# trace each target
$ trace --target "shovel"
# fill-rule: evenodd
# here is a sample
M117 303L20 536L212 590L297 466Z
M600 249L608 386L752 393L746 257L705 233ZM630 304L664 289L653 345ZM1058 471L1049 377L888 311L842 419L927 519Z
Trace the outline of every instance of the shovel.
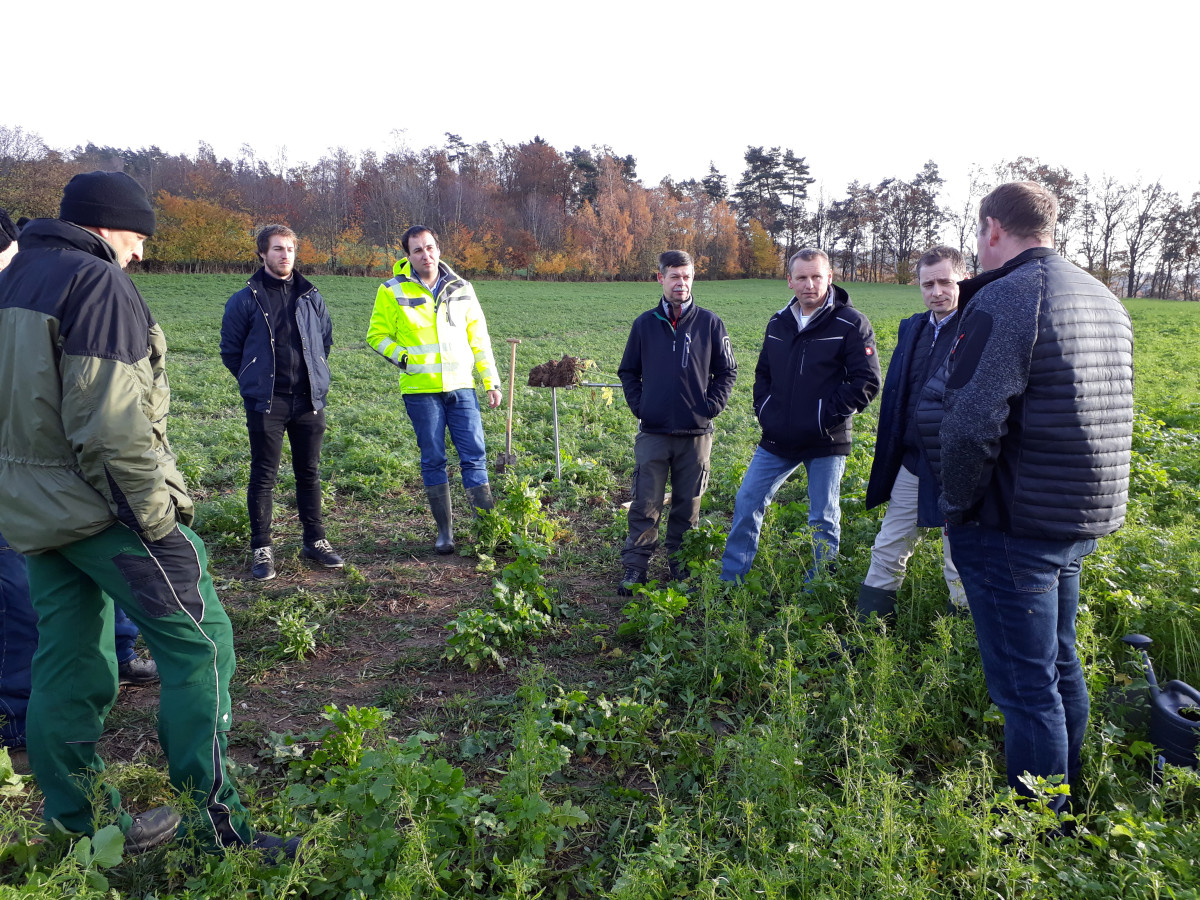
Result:
M508 467L515 464L516 458L512 451L512 424L515 382L515 369L517 346L522 340L509 337L508 341L511 347L510 373L506 430L505 451L498 455L495 466L495 471L499 474L504 473Z

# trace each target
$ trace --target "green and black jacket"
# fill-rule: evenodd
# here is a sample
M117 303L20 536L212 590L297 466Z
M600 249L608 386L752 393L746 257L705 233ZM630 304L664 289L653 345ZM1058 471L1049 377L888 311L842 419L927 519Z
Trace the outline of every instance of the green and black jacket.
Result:
M30 223L22 232L19 252L0 276L0 529L15 549L29 554L55 549L101 532L119 519L149 542L169 535L178 520L189 524L193 508L165 434L170 395L165 365L166 340L140 293L118 265L112 248L99 235L62 220L41 219Z

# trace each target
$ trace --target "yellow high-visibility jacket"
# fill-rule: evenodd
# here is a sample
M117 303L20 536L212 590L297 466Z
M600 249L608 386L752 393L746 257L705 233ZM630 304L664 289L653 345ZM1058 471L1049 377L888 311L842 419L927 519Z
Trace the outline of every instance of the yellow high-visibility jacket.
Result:
M419 279L412 275L409 261L404 257L394 265L394 276L379 287L367 334L367 344L401 370L400 383L402 394L444 392L474 387L472 367L480 371L485 391L499 387L499 381L484 314L470 283L439 262L440 273L448 276L436 298Z

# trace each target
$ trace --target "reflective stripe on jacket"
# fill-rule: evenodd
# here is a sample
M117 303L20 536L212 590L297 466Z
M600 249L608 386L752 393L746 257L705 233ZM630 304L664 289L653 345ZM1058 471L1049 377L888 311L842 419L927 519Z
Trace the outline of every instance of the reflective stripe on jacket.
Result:
M498 387L499 381L485 318L471 284L440 262L439 271L445 278L437 297L413 274L407 259L401 259L394 266L394 276L379 287L367 334L367 344L399 368L402 393L424 393L447 392L474 386L472 367L479 371L486 391Z

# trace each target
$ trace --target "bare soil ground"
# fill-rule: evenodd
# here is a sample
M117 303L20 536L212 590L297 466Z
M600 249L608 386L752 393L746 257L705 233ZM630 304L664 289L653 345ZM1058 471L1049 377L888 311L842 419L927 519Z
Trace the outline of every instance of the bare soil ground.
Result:
M277 505L275 543L278 577L262 584L250 580L248 551L209 545L210 565L221 599L233 621L238 665L232 690L235 721L230 737L230 757L241 766L256 764L272 733L302 733L321 727L325 705L386 707L394 713L388 731L399 736L421 730L441 735L448 745L441 752L453 759L456 742L491 718L509 715L523 665L534 659L565 683L605 686L622 653L612 645L623 602L613 592L614 573L595 565L600 549L586 550L587 570L558 571L554 559L544 569L575 617L503 670L485 668L476 673L442 659L450 623L461 608L489 603L493 572L478 572L475 554L441 556L432 551L433 525L419 514L399 522L353 501L340 502L326 514L332 540L347 562L347 570L314 569L301 560L294 512ZM166 766L157 739L158 686L124 687L107 723L99 752L109 762L135 762ZM318 633L317 651L301 661L277 658L278 631L269 618L273 607L285 607L296 593L304 593L335 608ZM455 521L460 552L470 540L469 523L463 514ZM569 524L576 544L583 542L586 522ZM622 498L597 498L603 505L621 502Z

